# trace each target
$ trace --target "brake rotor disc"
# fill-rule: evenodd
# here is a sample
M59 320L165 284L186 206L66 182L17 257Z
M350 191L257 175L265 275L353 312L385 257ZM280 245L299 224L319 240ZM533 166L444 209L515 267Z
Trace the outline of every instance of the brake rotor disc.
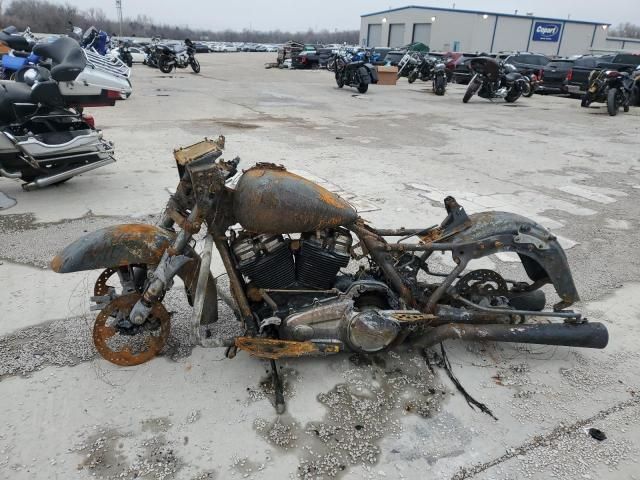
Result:
M94 296L104 296L109 294L109 287L110 287L107 283L112 276L118 272L119 267L109 267L102 272L99 276L94 286ZM132 275L133 275L133 268L144 268L144 265L140 264L132 264L128 266Z
M489 297L504 296L508 294L508 284L498 273L492 270L484 269L478 269L468 273L461 278L456 285L456 290L458 294L468 299L473 296L480 296Z
M142 364L154 358L164 347L170 334L170 325L169 314L161 303L154 304L147 320L144 325L131 327L128 321L129 315L133 307L142 296L138 293L133 293L118 297L110 302L98 315L95 321L93 331L93 341L98 352L105 360L120 366L133 366Z

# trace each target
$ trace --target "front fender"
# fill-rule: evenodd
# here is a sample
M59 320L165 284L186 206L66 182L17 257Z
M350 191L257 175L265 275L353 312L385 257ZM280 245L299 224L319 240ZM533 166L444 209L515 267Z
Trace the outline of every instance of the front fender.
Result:
M157 265L166 249L170 247L175 237L175 232L151 225L141 224L124 224L104 228L88 234L78 239L62 250L50 263L52 270L58 273L66 273L99 269L136 264ZM190 250L186 255L194 259L183 266L178 274L184 283L190 305L194 297L201 260L198 254Z
M170 246L174 239L175 233L155 226L143 224L123 224L104 228L88 234L71 243L51 261L51 269L58 273L67 273L140 263L154 265L158 263L165 250Z
M451 243L469 245L470 249L465 246L464 251L454 251L454 255L477 258L503 251L517 252L529 278L535 282L551 282L562 301L556 305L556 309L565 308L580 299L572 277L565 253L554 235L537 223L523 216L505 212L483 212L470 215L471 226L450 238Z

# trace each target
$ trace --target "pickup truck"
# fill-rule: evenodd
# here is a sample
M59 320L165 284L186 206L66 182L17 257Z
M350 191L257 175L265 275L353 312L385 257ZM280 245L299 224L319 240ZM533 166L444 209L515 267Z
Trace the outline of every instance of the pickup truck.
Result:
M566 91L572 96L580 96L588 89L588 81L591 71L604 69L624 71L633 71L640 63L640 54L623 53L619 53L614 55L604 55L600 56L586 55L575 60L572 68L568 71L566 81L565 79Z

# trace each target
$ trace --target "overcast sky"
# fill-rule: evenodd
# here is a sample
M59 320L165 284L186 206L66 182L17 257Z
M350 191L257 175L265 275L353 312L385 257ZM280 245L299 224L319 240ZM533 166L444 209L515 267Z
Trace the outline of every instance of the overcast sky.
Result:
M144 14L161 23L175 24L214 30L251 28L257 30L279 29L283 30L330 29L359 29L360 15L412 4L451 8L454 2L433 0L422 3L418 0L321 0L314 2L305 2L298 0L189 0L185 1L139 0L122 0L124 17ZM520 14L531 12L539 16L566 18L570 15L572 19L593 21L615 24L628 21L640 25L640 0L609 0L605 1L581 0L528 0L524 1L474 0L455 0L455 8L505 13L513 13L517 9ZM59 3L69 3L84 9L91 7L101 8L111 18L116 18L115 0L53 0Z

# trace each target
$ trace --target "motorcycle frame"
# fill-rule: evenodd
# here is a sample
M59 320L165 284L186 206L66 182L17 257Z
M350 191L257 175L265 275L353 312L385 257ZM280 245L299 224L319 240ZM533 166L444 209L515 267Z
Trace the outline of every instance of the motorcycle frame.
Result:
M417 315L410 322L409 329L432 327L427 342L455 337L469 340L486 338L498 341L563 345L603 348L609 339L603 324L585 322L578 313L564 309L579 299L564 253L554 237L541 227L522 217L500 212L485 212L468 217L452 196L444 200L447 216L441 225L418 229L374 229L360 217L345 226L357 237L362 253L359 258L369 255L381 270L388 286L398 296L400 308ZM51 264L53 270L61 273L139 263L149 264L153 272L141 298L130 314L130 321L137 323L136 308L161 301L176 274L183 278L189 299L193 306L192 331L194 340L202 344L201 327L217 320L218 287L209 269L213 246L218 251L228 277L233 301L220 294L220 298L230 305L243 326L246 335L208 346L237 346L255 355L271 359L315 353L340 351L334 344L320 348L310 341L289 341L257 337L262 325L252 310L246 284L231 252L230 243L235 237L230 227L237 223L233 213L233 197L236 191L224 185L235 173L239 158L229 162L217 161L225 142L222 136L217 142L218 151L203 161L181 158L177 150L176 157L181 179L175 194L169 200L158 227L146 225L123 225L104 229L68 246ZM561 299L551 311L527 311L477 305L456 294L452 287L471 260L505 250L515 252L532 260L541 268L544 275L532 275L523 260L523 264L533 283L525 286L531 291L551 282ZM419 302L394 266L394 253L423 252L423 260L437 251L451 253L456 265L425 301ZM553 317L565 321L548 328L538 325L515 326L501 324L503 319L512 315ZM201 258L193 248L193 235L200 231L206 223L205 249ZM464 304L466 308L462 309L439 303L445 294ZM419 238L421 243L401 243L411 237ZM388 243L384 237L401 237L397 243ZM181 228L176 234L168 231L176 224ZM278 231L278 219L273 219L273 231ZM263 300L269 304L269 297L262 295Z

